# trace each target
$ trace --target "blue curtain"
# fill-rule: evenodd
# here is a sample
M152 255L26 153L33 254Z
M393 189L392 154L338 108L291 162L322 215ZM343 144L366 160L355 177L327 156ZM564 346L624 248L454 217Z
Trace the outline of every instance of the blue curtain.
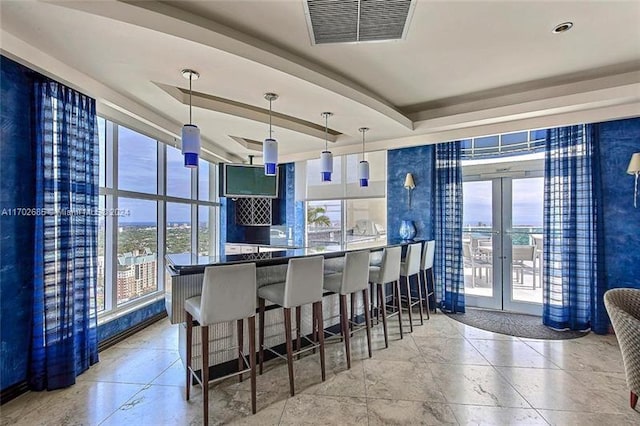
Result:
M594 126L579 125L548 130L545 157L544 224L543 272L545 284L543 288L543 324L558 329L583 330L590 329L598 333L607 333L607 318L603 302L603 296L605 289L602 256L600 252L602 248L601 204L598 145Z
M33 316L29 382L33 390L56 389L74 384L76 376L98 361L97 346L97 311L96 307L98 172L99 155L95 100L52 81L36 83L35 97L36 143L36 218Z
M462 249L462 229L463 211L461 154L460 141L436 144L435 151L435 218L434 222L436 247L435 260L436 287L435 292L440 301L441 309L446 312L465 313L464 280Z

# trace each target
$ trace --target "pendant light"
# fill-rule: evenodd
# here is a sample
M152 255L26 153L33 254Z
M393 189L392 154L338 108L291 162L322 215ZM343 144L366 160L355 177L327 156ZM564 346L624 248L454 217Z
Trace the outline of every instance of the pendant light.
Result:
M267 93L263 96L269 101L269 137L263 141L263 155L264 171L266 176L275 176L278 156L278 143L272 136L272 102L278 99L278 95L274 93Z
M322 182L330 182L333 169L333 157L332 153L328 149L328 118L334 114L330 112L324 112L321 114L325 119L325 150L321 152L320 158L321 160L321 178Z
M190 69L183 69L182 72L183 77L189 80L189 124L183 125L182 132L182 153L184 156L184 165L188 168L198 168L198 158L200 154L200 131L198 127L192 123L192 81L199 78L199 73Z
M368 187L369 179L370 175L369 164L365 159L365 133L370 129L366 127L363 127L358 129L362 134L362 161L360 161L358 169L359 182L361 187Z

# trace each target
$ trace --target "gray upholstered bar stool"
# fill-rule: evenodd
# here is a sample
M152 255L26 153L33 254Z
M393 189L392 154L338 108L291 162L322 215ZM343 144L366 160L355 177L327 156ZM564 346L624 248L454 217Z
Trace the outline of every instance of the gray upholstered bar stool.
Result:
M424 325L422 307L422 292L419 280L420 267L421 263L422 245L421 243L415 243L408 246L404 262L401 262L400 271L400 277L403 278L406 286L408 314L410 326L410 331L413 332L412 309L417 303L419 306L420 324ZM410 277L416 276L418 283L417 281L418 300L414 301L411 295Z
M368 352L369 357L372 358L371 345L371 339L369 303L368 272L369 274L369 250L346 253L344 260L344 265L343 272L324 276L324 287L325 291L339 294L340 302L340 316L341 332L345 346L345 353L347 361L347 368L351 369L350 337L354 332L366 329L367 336ZM352 329L353 322L347 314L347 295L350 295L351 301L351 318L355 318L355 297L358 292L362 292L365 321L365 326L358 329Z
M434 268L435 246L435 240L430 240L425 243L423 248L420 269L420 279L421 283L419 285L424 285L424 292L427 310L427 319L430 319L430 303L429 298L434 295L435 283ZM429 276L431 279L431 289L429 286ZM436 307L434 305L434 313L437 313Z
M209 267L205 269L202 292L200 296L190 298L185 301L185 309L187 330L186 335L187 340L186 349L187 368L186 399L189 400L192 377L196 377L202 386L203 392L203 408L204 424L208 425L209 344L209 325L233 321L237 321L238 333L239 371L214 380L219 381L235 375L240 375L241 382L243 373L250 371L251 383L252 413L256 414L256 382L255 339L256 283L256 266L254 262L249 264L229 265ZM200 379L193 371L191 365L192 354L193 324L194 318L201 327L202 349L202 373ZM249 344L249 362L243 352L243 332L244 318L248 318Z
M324 257L320 256L296 258L289 260L285 282L263 286L258 289L259 319L259 352L260 374L263 372L264 348L282 358L282 355L264 346L264 332L265 324L264 317L266 300L283 308L284 322L288 370L291 396L295 395L293 368L293 356L319 347L321 366L322 381L325 380L324 332L322 306L324 267ZM312 345L304 349L301 348L299 339L300 327L298 322L298 343L295 354L293 350L291 309L300 307L307 304L312 304L312 321L313 335L317 336L318 342L312 342Z
M377 304L376 315L377 319L382 313L382 318L385 344L385 348L388 348L388 341L387 318L397 314L399 318L400 335L401 339L403 338L402 315L399 286L401 254L401 247L388 247L383 250L382 260L380 266L369 266L369 283L376 288ZM393 287L394 299L397 309L388 315L387 310L385 284L392 284Z

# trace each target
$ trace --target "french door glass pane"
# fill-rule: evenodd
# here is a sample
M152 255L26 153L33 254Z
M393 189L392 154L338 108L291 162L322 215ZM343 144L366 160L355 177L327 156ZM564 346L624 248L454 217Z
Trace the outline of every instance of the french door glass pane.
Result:
M493 297L493 273L492 216L492 181L463 182L463 250L465 293L475 296Z
M341 232L342 218L342 212L341 201L337 200L329 200L325 201L316 201L308 202L307 207L307 246L314 247L340 246L342 238Z
M181 203L166 203L166 219L167 223L166 230L166 254L191 254L191 204Z
M512 250L511 277L512 275L511 300L525 302L542 303L541 268L542 260L543 208L544 179L542 177L534 178L516 179L512 180L512 230L511 234Z
M147 200L127 198L118 198L118 209L126 214L118 217L117 254L117 305L125 303L158 290L157 275L157 202L153 200Z

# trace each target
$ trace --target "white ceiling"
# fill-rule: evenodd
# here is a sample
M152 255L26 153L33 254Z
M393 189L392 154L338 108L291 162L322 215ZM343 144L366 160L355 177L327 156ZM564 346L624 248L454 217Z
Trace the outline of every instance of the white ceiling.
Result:
M358 127L369 126L368 141L381 141L378 147L417 143L416 136L454 129L482 132L481 125L515 119L626 105L625 114L640 114L640 1L525 2L521 1L417 1L406 40L377 43L311 45L302 0L260 1L186 1L129 3L114 1L1 1L2 48L5 53L92 92L76 77L62 76L72 68L92 83L97 101L126 112L142 106L135 115L171 133L188 118L188 108L157 85L188 87L179 70L186 67L198 70L202 77L193 84L195 91L262 108L269 107L262 94L270 90L281 95L273 110L321 125L321 111L335 112L328 125L342 134L334 146L337 152L358 150ZM196 108L193 117L212 149L246 158L248 150L228 136L262 140L268 131L261 117L250 119L219 111ZM324 144L323 138L276 127L283 158L314 157ZM574 21L575 27L565 34L553 35L551 29L563 21ZM557 93L564 97L546 105L532 105L535 100L552 98ZM592 84L574 83L603 76ZM20 41L11 43L9 35Z

